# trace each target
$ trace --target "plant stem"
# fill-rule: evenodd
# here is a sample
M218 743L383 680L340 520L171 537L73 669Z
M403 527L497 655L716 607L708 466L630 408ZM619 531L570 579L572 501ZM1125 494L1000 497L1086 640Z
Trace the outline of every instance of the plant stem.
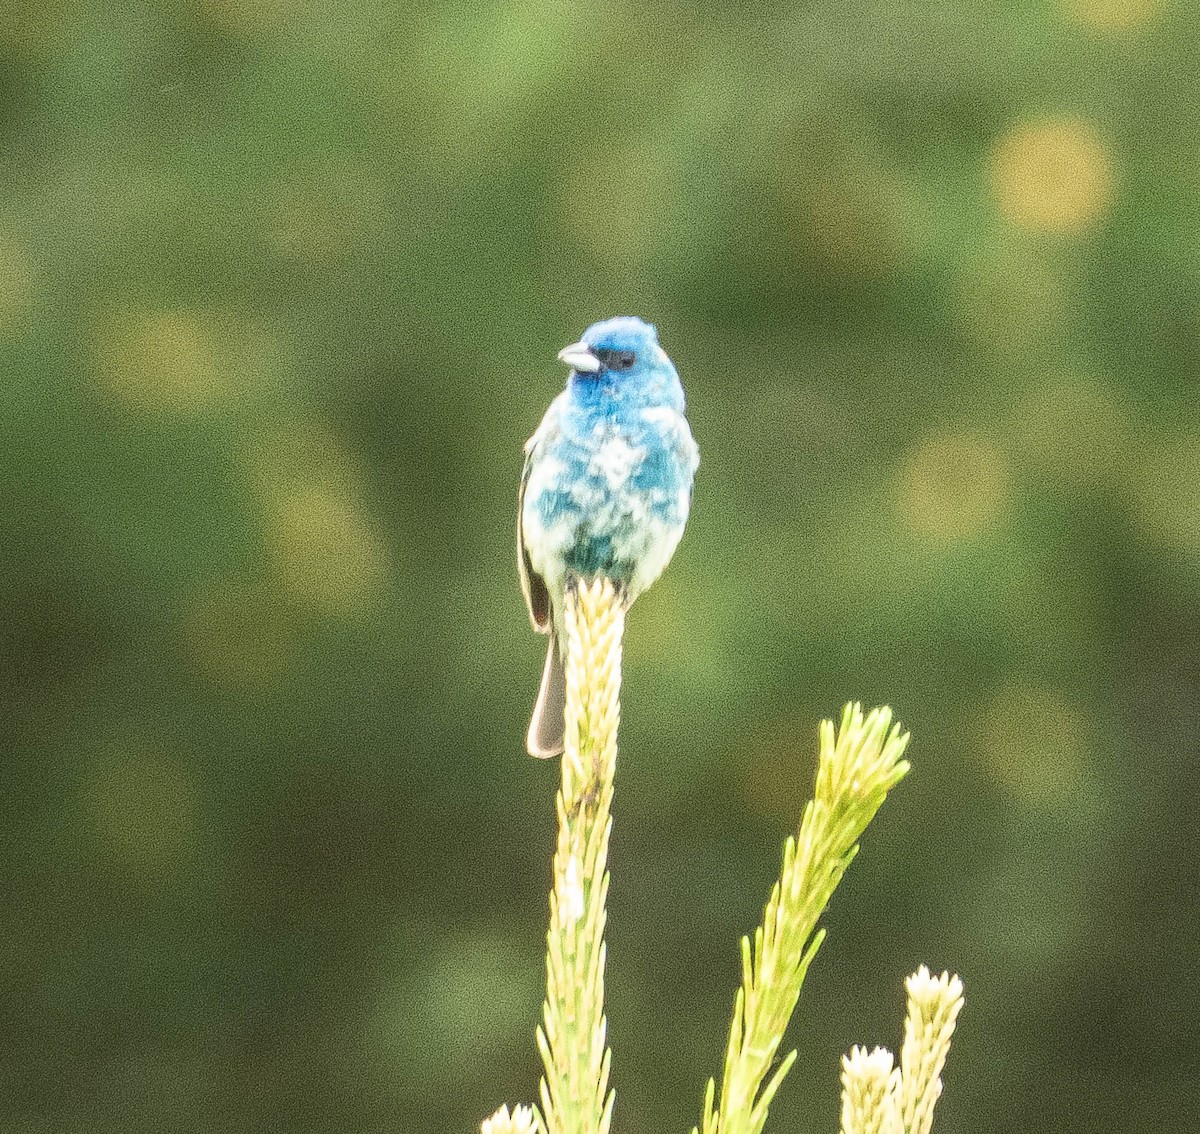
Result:
M569 588L565 604L566 672L565 749L562 759L562 780L557 799L558 831L547 938L547 994L537 1039L545 1070L541 1086L541 1128L544 1134L608 1134L616 1094L608 1089L610 1062L604 1006L606 898L609 881L607 858L616 760L624 612L620 598L607 579Z
M909 765L902 758L909 736L893 723L891 711L886 706L864 715L859 704L846 705L838 730L830 720L822 722L814 795L804 810L797 834L786 840L780 878L773 887L762 920L753 937L742 939L742 983L736 995L719 1095L714 1080L708 1083L700 1126L692 1134L760 1134L776 1091L795 1060L795 1051L778 1058L785 1030L796 1006L806 972L825 936L816 924L858 849L857 840L891 789L906 773Z

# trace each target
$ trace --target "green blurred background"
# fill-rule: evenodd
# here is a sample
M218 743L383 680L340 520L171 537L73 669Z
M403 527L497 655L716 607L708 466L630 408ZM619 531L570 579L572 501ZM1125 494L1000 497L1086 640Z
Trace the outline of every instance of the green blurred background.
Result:
M553 355L596 317L633 312L655 321L684 378L702 458L691 526L670 571L631 615L611 907L610 1018L621 1134L689 1129L721 1050L737 969L736 938L754 924L813 775L816 723L850 699L891 704L912 731L912 775L887 803L827 916L830 932L792 1026L801 1056L772 1113L774 1131L836 1130L838 1057L854 1042L898 1044L904 976L922 962L961 973L969 997L947 1074L939 1131L1153 1132L1200 1126L1197 835L1200 636L1200 24L1184 0L752 4L505 3L7 0L0 15L0 1123L4 1133L470 1131L500 1103L533 1100L556 766L522 754L544 643L529 631L514 571L513 526L522 444L565 377Z

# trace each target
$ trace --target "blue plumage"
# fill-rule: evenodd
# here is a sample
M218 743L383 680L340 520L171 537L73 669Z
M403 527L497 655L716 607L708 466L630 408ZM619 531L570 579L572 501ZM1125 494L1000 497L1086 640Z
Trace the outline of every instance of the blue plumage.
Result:
M672 556L686 522L699 454L684 414L684 393L673 364L658 343L655 328L635 317L618 317L591 325L580 340L558 355L572 367L565 390L555 399L527 446L518 514L518 558L522 584L535 628L551 637L543 680L526 743L532 755L549 756L562 751L562 599L571 579L607 576L619 587L628 605L660 575Z

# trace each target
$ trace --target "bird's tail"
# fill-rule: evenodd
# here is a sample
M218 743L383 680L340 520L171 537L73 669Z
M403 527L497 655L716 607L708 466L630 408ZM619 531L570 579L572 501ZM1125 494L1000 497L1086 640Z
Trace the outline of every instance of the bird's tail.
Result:
M549 636L548 651L540 688L527 734L527 749L530 755L540 758L547 758L562 754L564 747L565 715L565 675L556 637L553 632Z

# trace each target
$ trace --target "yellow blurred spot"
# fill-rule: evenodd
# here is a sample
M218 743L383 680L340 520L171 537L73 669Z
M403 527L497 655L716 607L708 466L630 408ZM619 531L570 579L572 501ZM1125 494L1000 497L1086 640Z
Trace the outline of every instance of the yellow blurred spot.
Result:
M1052 263L1028 249L1007 246L998 248L986 247L964 261L959 270L956 289L958 319L966 335L976 342L1002 353L1018 352L1037 344L1063 322L1066 306L1062 283Z
M1163 442L1145 452L1137 480L1134 502L1136 520L1144 532L1159 545L1200 561L1200 437L1190 436Z
M1165 6L1165 0L1064 0L1068 13L1081 24L1092 29L1103 32L1123 32L1147 23L1159 14Z
M94 362L98 381L129 408L146 413L198 413L231 397L257 390L277 362L278 344L272 335L238 317L199 309L179 308L155 311L132 309L101 317L94 336Z
M267 503L269 532L277 568L283 581L292 595L320 610L334 614L349 613L359 608L377 592L386 575L387 561L384 546L352 498L331 485L311 484L291 489Z
M1079 790L1087 770L1088 746L1086 721L1080 709L1053 690L1037 686L1017 683L1001 689L983 709L979 738L980 752L988 771L1001 786L1030 805L1055 806Z
M297 423L261 438L249 450L247 464L252 486L264 509L268 542L275 572L293 597L321 611L334 614L353 612L376 594L387 576L388 553L361 501L362 466L334 432L317 423Z
M127 405L137 410L186 412L203 409L228 391L229 378L220 365L212 330L203 317L185 310L158 312L130 312L118 316L100 328L96 346L96 365L102 382Z
M180 759L156 749L137 744L108 750L96 758L89 767L84 800L95 822L97 834L105 849L120 866L144 878L157 878L170 870L188 849L194 836L196 823L196 801L193 783Z
M1033 232L1064 234L1081 232L1093 226L1110 206L1114 190L1114 171L1110 150L1087 121L1066 117L1018 123L997 140L990 156L991 185L1001 212L1015 226Z
M568 180L563 193L563 208L567 225L584 246L597 258L617 266L642 263L653 250L666 225L664 221L668 205L669 181L660 156L644 144L613 142L596 150L583 161ZM617 175L606 175L605 171L618 171Z
M900 472L898 486L898 507L905 522L919 536L935 544L950 545L971 540L994 525L1000 517L1009 498L1009 473L1004 456L990 439L975 430L936 433L923 440L909 455Z
M1032 390L1018 408L1014 425L1014 439L1032 467L1070 489L1110 482L1126 462L1132 427L1124 410L1109 392L1081 377L1050 381Z
M0 233L0 334L9 329L29 307L33 289L33 272L25 251L16 240Z
M357 457L348 450L337 434L321 423L302 422L260 437L252 447L248 456L249 471L257 489L267 497L283 495L299 486L311 484L330 486L342 493L354 495L359 492L363 481L362 467Z
M216 683L240 689L260 690L272 686L289 661L294 648L293 631L289 615L278 593L260 585L230 583L192 597L184 614L183 631L185 647L199 670Z

